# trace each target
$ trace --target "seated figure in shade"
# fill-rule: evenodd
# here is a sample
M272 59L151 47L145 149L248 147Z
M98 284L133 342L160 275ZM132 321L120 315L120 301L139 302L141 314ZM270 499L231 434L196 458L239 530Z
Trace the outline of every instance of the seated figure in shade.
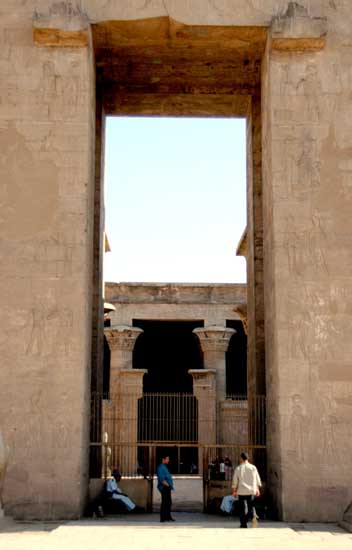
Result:
M124 505L128 512L140 512L145 510L138 506L120 489L118 484L121 480L121 476L120 472L115 468L112 473L112 477L107 480L105 490L107 499L111 501L116 501Z

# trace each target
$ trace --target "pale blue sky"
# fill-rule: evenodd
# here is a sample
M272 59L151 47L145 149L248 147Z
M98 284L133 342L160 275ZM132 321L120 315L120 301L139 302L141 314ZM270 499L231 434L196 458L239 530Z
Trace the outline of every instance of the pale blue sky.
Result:
M245 119L108 117L107 121L105 178L106 228L112 252L105 254L105 280L119 282L245 282L245 260L236 256L236 247L246 224L246 178Z

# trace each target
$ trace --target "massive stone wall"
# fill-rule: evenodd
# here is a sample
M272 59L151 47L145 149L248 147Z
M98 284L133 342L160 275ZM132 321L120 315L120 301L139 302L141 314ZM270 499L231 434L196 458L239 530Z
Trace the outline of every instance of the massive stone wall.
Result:
M29 517L67 517L79 515L85 496L87 480L87 446L88 436L90 343L92 288L92 245L94 134L94 68L91 49L87 48L64 49L35 47L32 35L32 19L36 2L2 2L0 8L0 150L1 214L0 218L1 258L1 318L0 421L10 454L5 491L5 513Z
M327 17L326 21L309 19L296 7L280 25L288 39L291 34L299 38L302 25L308 25L304 31L311 42L305 51L293 51L291 39L274 44L276 33L268 44L263 69L263 89L264 255L268 414L268 447L270 484L277 494L282 517L296 520L309 519L323 521L341 519L343 510L351 499L351 488L346 481L351 465L351 429L352 383L351 310L347 296L351 291L350 217L351 199L351 67L352 43L348 35L351 16L344 1L327 4L321 1L317 15ZM316 25L327 28L326 45L321 51L315 51Z
M11 452L4 498L7 511L20 515L41 517L79 514L86 487L87 435L87 390L89 386L93 257L94 139L94 71L89 26L80 34L80 46L62 47L70 39L71 25L57 38L57 46L34 46L31 24L35 10L45 12L55 3L47 0L2 0L0 7L0 32L1 252L1 320L0 423ZM282 516L288 519L338 520L352 497L347 481L350 477L352 449L351 395L352 391L351 290L351 186L352 158L351 105L352 17L349 0L299 0L307 12L289 11L287 20L276 22L274 41L267 44L262 81L264 281L265 301L266 381L268 400L269 475ZM287 10L287 0L132 0L128 2L81 0L80 5L89 22L168 16L185 24L272 27L273 19ZM326 18L326 44L319 31L319 18Z

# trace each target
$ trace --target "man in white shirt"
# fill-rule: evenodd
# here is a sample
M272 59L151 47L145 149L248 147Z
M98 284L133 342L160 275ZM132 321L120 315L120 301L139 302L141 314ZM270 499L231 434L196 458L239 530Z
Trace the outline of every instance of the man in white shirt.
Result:
M122 492L118 485L119 481L121 480L121 476L118 470L113 470L111 478L107 480L106 485L106 492L111 499L116 500L121 500L129 512L135 510L136 506L130 498L126 494Z
M247 528L247 522L252 520L252 526L257 528L257 518L255 509L253 503L256 496L259 496L260 492L261 482L259 474L256 467L249 463L247 453L242 452L240 456L240 465L235 469L233 480L233 495L238 496L240 507L240 528Z

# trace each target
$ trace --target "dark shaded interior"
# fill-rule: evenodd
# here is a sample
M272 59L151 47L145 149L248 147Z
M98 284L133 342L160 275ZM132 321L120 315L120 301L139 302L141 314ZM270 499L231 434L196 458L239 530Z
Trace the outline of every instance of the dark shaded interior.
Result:
M188 369L198 369L203 368L203 356L197 338L192 332L194 328L205 326L203 321L163 321L137 320L133 320L133 326L143 329L144 333L140 335L136 342L133 354L133 368L147 369L149 373L144 376L143 392L182 392L193 393L192 376L188 374Z
M226 395L247 395L247 337L244 331L243 326L241 321L233 320L226 320L226 327L236 329L236 333L231 337L228 350L226 354Z

